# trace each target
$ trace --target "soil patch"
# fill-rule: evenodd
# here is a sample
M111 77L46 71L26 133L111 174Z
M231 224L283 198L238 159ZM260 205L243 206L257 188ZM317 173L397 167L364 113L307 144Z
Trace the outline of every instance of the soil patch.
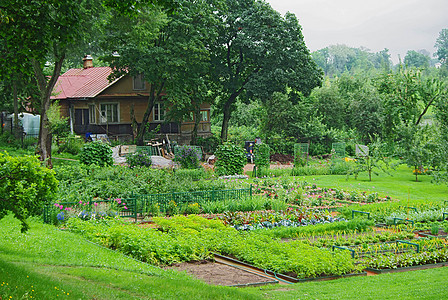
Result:
M185 271L189 274L209 284L226 286L258 284L271 282L271 279L248 272L238 268L232 267L231 266L219 263L204 260L200 261L175 264L165 268L168 269L174 269L180 271Z
M283 154L277 153L270 156L270 161L273 162L278 162L283 164L287 164L295 162L294 161L294 156L287 154Z

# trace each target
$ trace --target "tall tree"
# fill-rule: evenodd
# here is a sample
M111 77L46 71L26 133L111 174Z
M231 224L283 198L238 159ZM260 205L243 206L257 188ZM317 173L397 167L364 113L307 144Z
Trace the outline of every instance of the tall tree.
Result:
M410 127L420 125L424 117L432 106L436 105L440 102L446 101L446 97L448 93L446 85L439 79L428 77L423 77L420 71L413 69L399 69L398 71L390 74L384 74L378 82L378 90L383 97L384 111L384 122L383 126L386 137L395 136L396 129L401 126Z
M436 56L439 60L439 61L443 63L443 64L447 62L448 56L448 29L442 29L439 34L439 36L436 41L435 46L437 49L436 53L433 55Z
M220 20L218 27L218 38L211 44L213 76L215 86L214 90L217 100L217 105L223 114L223 119L221 133L221 140L226 140L231 115L235 108L235 104L238 97L249 99L254 98L267 99L274 91L285 92L288 86L306 95L310 93L313 88L321 84L322 75L313 60L305 44L299 23L295 15L288 13L283 17L266 3L262 1L252 0L224 0L225 6L217 10L217 14Z
M211 1L182 0L176 2L176 6L170 14L156 9L152 6L141 7L139 13L133 16L117 14L112 18L109 27L109 38L105 41L120 53L120 58L113 58L112 65L115 70L114 76L143 74L146 81L150 83L150 91L147 107L137 133L137 144L142 144L147 124L155 103L163 98L176 105L171 109L171 116L183 117L175 112L185 113L192 110L201 102L205 91L204 80L207 71L209 52L206 46L213 33L214 15Z
M16 54L30 65L39 91L38 110L41 115L41 120L38 147L37 151L41 160L46 161L51 168L51 134L48 127L48 119L47 112L51 103L50 97L61 71L62 65L69 49L74 48L83 43L92 24L96 19L92 17L96 15L94 11L101 7L100 2L95 0L47 0L37 1L15 0L4 0L5 5L4 12L11 20L8 25L0 27L0 37L7 40L7 51ZM9 65L14 69L20 69L25 63ZM44 67L48 62L51 66L51 71L47 74Z
M424 68L428 68L430 63L430 57L428 56L413 50L409 50L406 55L404 59L404 64L409 67Z

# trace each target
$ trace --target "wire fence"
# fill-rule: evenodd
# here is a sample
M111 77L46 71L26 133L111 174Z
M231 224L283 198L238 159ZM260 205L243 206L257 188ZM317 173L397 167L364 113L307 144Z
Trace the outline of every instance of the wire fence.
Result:
M43 219L45 223L56 223L70 217L76 217L84 219L89 219L110 216L117 216L127 218L134 218L136 222L137 219L145 216L157 209L159 213L166 214L170 214L170 208L174 206L178 207L195 203L199 205L211 202L233 200L242 200L252 197L252 185L248 188L244 189L212 190L189 192L175 192L158 194L134 195L126 199L121 199L95 200L87 202L69 202L57 203L45 206L43 212Z

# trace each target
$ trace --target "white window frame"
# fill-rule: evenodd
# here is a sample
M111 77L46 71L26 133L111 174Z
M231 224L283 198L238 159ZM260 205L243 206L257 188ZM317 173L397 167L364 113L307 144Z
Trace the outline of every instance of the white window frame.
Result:
M101 103L99 104L100 116L100 123L105 124L107 123L108 124L120 123L120 108L119 103ZM116 112L116 119L115 121L112 115L111 121L108 121L107 111L108 112L107 106L110 106L108 105L113 106L115 105L117 107ZM105 108L107 109L103 110L103 106L107 107Z
M210 122L210 110L201 110L200 113L200 122ZM206 118L204 120L204 116L205 114Z
M145 80L144 79L143 74L139 74L133 77L133 90L145 90L146 86Z
M162 102L156 102L154 105L152 112L153 120L151 121L156 122L163 122L165 119L165 111Z
M95 104L90 104L88 105L89 111L89 123L92 124L96 124L96 108Z

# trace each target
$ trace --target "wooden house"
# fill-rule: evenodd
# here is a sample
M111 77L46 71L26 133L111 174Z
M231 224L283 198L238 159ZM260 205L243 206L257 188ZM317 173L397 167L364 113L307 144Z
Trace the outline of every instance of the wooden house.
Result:
M83 68L69 70L60 76L56 84L51 99L59 101L62 116L69 118L70 130L76 134L83 135L87 133L98 134L106 134L110 137L122 140L132 140L133 134L131 123L134 115L136 122L140 125L147 107L149 92L149 84L143 80L141 76L123 76L113 81L109 81L108 77L112 73L112 69L108 67L93 67L91 56L85 56ZM194 125L194 120L185 120L181 122L174 122L165 120L165 115L167 103L162 101L156 103L152 111L149 122L151 131L160 125L159 135L168 136L179 143L189 143ZM201 118L198 130L198 136L207 136L211 135L210 116L210 104L206 103L201 106Z

